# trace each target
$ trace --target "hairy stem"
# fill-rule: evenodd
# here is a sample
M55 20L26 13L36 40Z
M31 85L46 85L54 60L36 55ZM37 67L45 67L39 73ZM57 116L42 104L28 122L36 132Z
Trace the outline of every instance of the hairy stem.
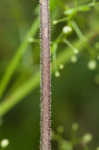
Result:
M51 95L50 97L51 89L51 82L50 65L50 34L49 17L49 0L40 0L40 15L41 33L41 144L40 146L41 150L50 150L51 148L51 142L50 144L51 138L51 120Z

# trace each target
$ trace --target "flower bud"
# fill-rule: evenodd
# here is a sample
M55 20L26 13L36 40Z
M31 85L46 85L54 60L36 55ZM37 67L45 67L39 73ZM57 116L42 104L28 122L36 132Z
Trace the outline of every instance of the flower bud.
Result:
M2 143L0 143L2 148L6 148L9 144L9 140L8 139L4 139L0 142Z
M60 75L59 71L56 71L55 73L55 77L59 77Z
M95 60L92 60L88 62L88 68L91 70L95 70L96 69L96 65L97 65Z
M64 34L67 34L71 32L72 30L73 29L69 26L64 26L63 31Z
M84 135L82 139L83 144L88 144L91 140L92 142L92 135L89 133L88 133Z

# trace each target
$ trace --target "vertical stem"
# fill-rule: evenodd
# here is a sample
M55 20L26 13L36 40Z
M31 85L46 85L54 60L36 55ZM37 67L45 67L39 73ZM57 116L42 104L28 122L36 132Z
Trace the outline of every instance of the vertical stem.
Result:
M51 142L50 144L51 138L51 94L51 82L50 65L50 33L49 16L49 0L40 0L40 15L41 33L41 145L40 149L43 150L51 150Z

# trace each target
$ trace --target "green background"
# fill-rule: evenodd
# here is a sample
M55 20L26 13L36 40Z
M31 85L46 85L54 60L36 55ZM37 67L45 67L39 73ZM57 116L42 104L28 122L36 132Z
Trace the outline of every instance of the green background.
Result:
M96 42L99 42L99 5L89 11L77 14L74 18L76 21L82 32L86 36L92 32L93 36L89 40L89 44L91 48L84 47L77 57L78 57L78 61L74 65L69 59L64 65L64 69L60 73L60 77L57 79L53 73L52 80L52 127L55 131L57 127L61 125L65 128L65 137L68 138L70 134L71 128L73 122L78 122L81 128L81 132L91 132L94 137L92 147L98 146L99 142L99 82L99 62L97 59L97 68L92 71L88 68L88 63L90 59L95 59L98 55L99 49L99 45L97 49L95 47ZM38 83L38 86L32 90L20 100L20 102L12 108L1 118L0 135L0 139L8 138L10 142L9 146L5 149L10 150L38 150L40 141L40 87ZM0 7L0 82L2 81L3 77L6 72L6 68L9 66L10 62L17 51L18 47L19 47L28 31L29 31L32 24L36 20L39 15L39 7L35 13L35 8L39 6L39 1L33 0L8 0L2 0ZM8 85L0 101L4 101L7 96L10 102L10 98L14 91L20 88L23 83L25 83L35 74L36 70L39 70L40 60L40 46L39 42L40 37L39 26L34 38L39 40L33 43L29 44L14 72ZM52 20L64 17L64 10L67 6L70 7L74 7L74 0L70 1L62 0L51 0L50 6L51 8L51 31L52 35L51 39L54 42L61 32L63 27L68 24L65 22L60 23L55 26L52 24ZM68 46L61 42L58 46L57 54L61 55L65 48L68 49ZM74 31L69 37L70 42L79 41L77 36ZM81 4L81 5L92 1L82 0L78 2ZM53 149L57 150L55 147Z

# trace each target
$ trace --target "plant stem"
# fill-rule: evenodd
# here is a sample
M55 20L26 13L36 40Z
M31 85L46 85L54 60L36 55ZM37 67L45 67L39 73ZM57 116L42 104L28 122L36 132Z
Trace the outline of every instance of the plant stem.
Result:
M43 150L50 150L51 148L51 116L51 85L51 81L50 64L50 35L49 18L49 0L40 0L40 15L41 33L41 142L40 149Z

